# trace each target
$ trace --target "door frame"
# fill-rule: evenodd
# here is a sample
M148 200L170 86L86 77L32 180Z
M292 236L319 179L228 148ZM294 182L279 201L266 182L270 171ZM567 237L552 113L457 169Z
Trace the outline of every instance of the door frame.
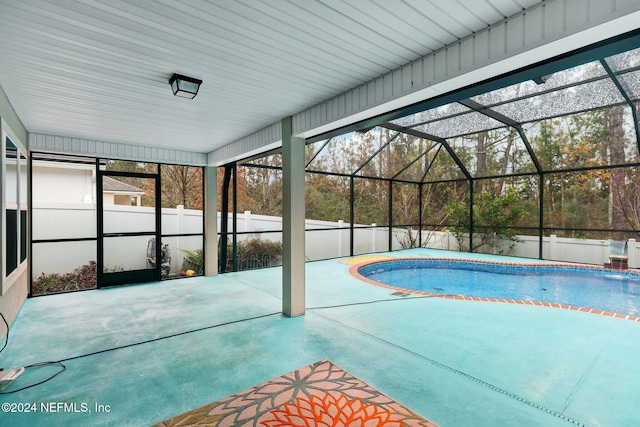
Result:
M155 237L156 242L155 255L155 260L161 260L161 197L160 166L159 164L157 173L144 173L98 170L96 177L97 207L96 205L97 223L97 289L109 286L159 281L161 277L161 262L156 261L155 268L138 270L104 273L104 238L135 236L145 236ZM155 195L155 231L147 232L104 233L104 205L103 180L104 176L115 177L128 177L154 179Z

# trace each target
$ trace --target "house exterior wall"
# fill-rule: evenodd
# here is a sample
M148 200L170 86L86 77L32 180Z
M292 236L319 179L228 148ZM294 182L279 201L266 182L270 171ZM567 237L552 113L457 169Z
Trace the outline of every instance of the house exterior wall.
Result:
M115 201L115 195L112 193L104 193L103 191L103 204L106 205L112 205L116 204Z
M94 167L74 164L59 164L54 162L36 161L33 166L33 176L34 180L33 197L37 202L54 203L96 203L96 192L95 171ZM129 206L131 205L131 194L119 194L108 191L103 191L103 203L107 205L115 204ZM136 205L140 205L141 200L139 195L136 195Z
M140 196L125 195L113 194L113 204L120 205L130 206L134 205L137 206L141 206L141 201ZM107 204L104 198L108 195L103 193L103 203ZM132 197L135 197L135 200L132 204Z
M95 195L95 181L92 177L92 169L73 168L66 164L64 168L56 167L50 167L43 162L39 165L34 165L33 170L33 200L40 202L71 203L92 203Z

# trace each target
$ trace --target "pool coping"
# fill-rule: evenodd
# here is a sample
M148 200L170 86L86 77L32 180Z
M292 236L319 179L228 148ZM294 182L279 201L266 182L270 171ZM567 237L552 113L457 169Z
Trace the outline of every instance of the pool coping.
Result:
M427 296L445 299L479 302L505 303L510 304L540 306L587 313L633 321L640 323L640 316L630 315L578 306L550 302L481 297L476 297L460 295L448 295L431 292L414 290L386 284L372 280L359 273L360 268L377 264L400 261L442 261L451 262L508 266L525 267L555 267L618 272L640 276L640 272L624 270L612 270L597 266L566 263L525 263L507 262L450 258L420 257L410 257L392 259L368 261L352 265L349 269L349 274L355 278L369 284L384 288L423 296Z

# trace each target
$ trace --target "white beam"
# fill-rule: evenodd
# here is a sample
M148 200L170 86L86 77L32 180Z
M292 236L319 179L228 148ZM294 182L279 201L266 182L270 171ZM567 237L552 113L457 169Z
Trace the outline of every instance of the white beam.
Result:
M282 136L281 122L277 122L259 131L224 146L208 154L208 165L219 166L227 163L243 159L252 155L262 153L273 148L280 147Z
M282 120L282 129L283 151L282 157L283 169L283 313L291 318L305 313L305 175L305 139L292 137L292 117Z
M147 162L201 166L207 165L207 154L187 151L113 142L92 140L45 134L29 133L29 150L63 154L92 156L104 158Z
M217 167L204 167L204 193L205 205L204 212L205 216L204 233L204 252L206 255L204 275L209 276L218 274L218 257L217 214Z

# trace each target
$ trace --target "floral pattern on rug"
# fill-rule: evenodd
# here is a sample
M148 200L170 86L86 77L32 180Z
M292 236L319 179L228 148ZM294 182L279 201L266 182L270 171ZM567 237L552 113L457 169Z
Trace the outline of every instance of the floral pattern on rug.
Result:
M261 417L260 424L269 427L307 427L324 426L331 427L368 426L402 427L402 419L392 420L394 416L390 410L386 410L374 404L364 404L360 398L350 400L343 394L326 393L322 398L314 395L309 399L297 397L294 403L286 403L279 409L275 409L269 412L273 419Z
M228 427L297 427L318 426L349 427L353 426L374 427L437 427L435 424L390 398L327 360L322 360L225 398L154 425L158 427L197 426Z

